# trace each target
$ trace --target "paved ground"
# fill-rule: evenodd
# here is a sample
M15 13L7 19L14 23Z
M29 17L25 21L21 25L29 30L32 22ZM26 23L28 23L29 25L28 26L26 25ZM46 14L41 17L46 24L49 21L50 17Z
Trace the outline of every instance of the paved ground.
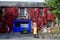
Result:
M60 40L60 34L39 34L39 37L41 38L33 38L35 37L31 34L26 34L14 33L6 34L8 33L4 34L0 34L0 40L3 39L9 40L7 39L12 40L58 40L56 39Z

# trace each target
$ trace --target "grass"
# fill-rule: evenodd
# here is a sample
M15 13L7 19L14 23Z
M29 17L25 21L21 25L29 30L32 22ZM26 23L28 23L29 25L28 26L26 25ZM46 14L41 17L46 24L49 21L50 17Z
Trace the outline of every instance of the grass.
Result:
M51 33L60 33L60 28L57 30L52 30Z

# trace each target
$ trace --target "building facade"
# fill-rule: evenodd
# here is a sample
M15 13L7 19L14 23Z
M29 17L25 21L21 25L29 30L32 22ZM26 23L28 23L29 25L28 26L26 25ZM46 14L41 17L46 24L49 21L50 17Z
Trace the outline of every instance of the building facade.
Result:
M37 24L37 29L40 30L45 27L49 28L47 27L53 27L55 23L54 20L55 20L55 16L54 16L49 8L43 5L43 3L39 2L0 2L0 32L7 32L7 24L9 28L10 33L12 31L13 21L16 19L30 19L31 21L31 26L33 22L36 22Z

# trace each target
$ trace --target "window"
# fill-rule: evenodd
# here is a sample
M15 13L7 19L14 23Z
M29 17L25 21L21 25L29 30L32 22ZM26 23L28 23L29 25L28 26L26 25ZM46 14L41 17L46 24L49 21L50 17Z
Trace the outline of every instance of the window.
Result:
M3 16L5 15L5 9L4 8L0 8L0 15Z
M2 26L0 22L0 28Z
M28 24L29 26L28 22L21 22L20 27L24 28L28 28Z
M40 16L42 16L42 9L40 9Z
M2 15L2 8L0 8L0 15Z
M20 8L20 16L24 16L24 11L25 9L24 8Z
M5 9L2 9L2 16L6 15L5 14Z
M52 21L48 21L47 28L50 27L51 27Z

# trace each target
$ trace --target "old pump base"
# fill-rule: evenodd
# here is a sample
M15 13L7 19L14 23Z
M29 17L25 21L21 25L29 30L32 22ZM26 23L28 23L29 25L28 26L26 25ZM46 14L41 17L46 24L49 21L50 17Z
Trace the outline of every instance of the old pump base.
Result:
M38 38L40 37L36 34L35 36L34 34L34 38Z

